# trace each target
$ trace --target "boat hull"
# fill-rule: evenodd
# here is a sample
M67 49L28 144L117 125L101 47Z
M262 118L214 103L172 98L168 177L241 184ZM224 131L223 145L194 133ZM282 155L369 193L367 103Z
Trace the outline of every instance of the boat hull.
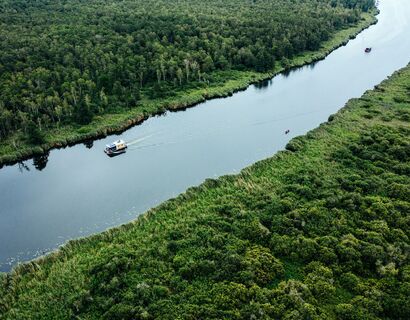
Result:
M122 154L126 152L126 148L125 148L123 149L122 149L114 151L109 150L105 149L104 151L108 156L112 157Z

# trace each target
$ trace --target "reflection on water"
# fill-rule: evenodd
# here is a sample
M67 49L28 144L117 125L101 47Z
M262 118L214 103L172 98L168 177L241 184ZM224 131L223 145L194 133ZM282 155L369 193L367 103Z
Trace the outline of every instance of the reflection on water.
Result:
M310 65L309 63L309 67L312 71L314 69L319 62L320 61L316 61L312 62Z
M38 155L33 158L33 165L37 170L42 171L46 166L48 161L49 153L48 151L47 153L46 153L42 155Z
M30 169L28 165L24 162L18 162L18 164L17 164L19 172L22 173L25 171L30 171Z
M87 149L91 149L93 147L94 143L94 142L93 140L90 140L86 141L83 143L84 145Z
M281 74L284 78L288 78L291 73L293 72L295 72L293 71L297 69L293 69L292 68L284 70Z
M272 79L268 79L261 81L254 84L254 86L255 88L260 90L267 89L272 83L273 82Z

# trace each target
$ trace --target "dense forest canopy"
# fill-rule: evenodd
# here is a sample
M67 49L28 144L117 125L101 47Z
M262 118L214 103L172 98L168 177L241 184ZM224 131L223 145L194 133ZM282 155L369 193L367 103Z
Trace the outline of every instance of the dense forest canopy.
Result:
M345 320L410 319L410 121L410 66L361 98L353 100L327 123L304 136L293 139L287 146L288 150L244 170L241 174L208 181L153 210L135 222L93 237L71 242L58 252L43 259L26 264L9 274L0 275L0 319L224 319Z
M358 21L361 12L369 10L374 4L372 0L224 0L201 1L197 0L168 1L162 0L132 1L84 0L50 1L0 0L0 125L0 138L4 138L19 130L29 135L33 144L41 142L40 131L47 127L58 126L65 123L87 124L95 115L138 106L142 97L154 98L172 94L173 89L191 85L205 85L211 81L213 72L231 69L264 71L272 69L276 63L286 64L288 59L304 50L315 50L336 31Z

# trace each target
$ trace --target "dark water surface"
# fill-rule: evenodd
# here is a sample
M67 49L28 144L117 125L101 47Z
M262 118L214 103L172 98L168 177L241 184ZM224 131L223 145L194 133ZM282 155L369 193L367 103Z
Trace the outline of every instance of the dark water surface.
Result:
M94 142L92 147L82 144L60 150L52 150L49 156L26 161L22 164L0 169L0 271L7 271L19 261L28 260L55 248L69 239L86 236L129 221L148 209L184 191L190 186L199 184L206 178L237 172L256 161L270 156L284 147L292 137L303 134L327 120L329 115L336 112L352 97L358 97L398 69L405 66L410 61L410 0L381 0L379 6L381 11L378 24L363 32L346 46L335 51L323 61L291 72L288 76L280 75L263 85L254 86L229 98L208 101L184 112L168 113L164 116L153 118L123 133L120 137L131 144L126 154L110 159L103 152L104 145L118 138L114 136ZM371 54L364 54L364 47L373 47ZM285 135L287 128L291 133Z

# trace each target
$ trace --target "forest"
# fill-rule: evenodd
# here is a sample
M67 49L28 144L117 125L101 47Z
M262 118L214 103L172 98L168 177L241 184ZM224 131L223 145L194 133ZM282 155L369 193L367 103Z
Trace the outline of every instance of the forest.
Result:
M116 113L133 108L142 108L147 99L165 98L190 88L205 87L218 81L219 72L250 70L260 72L272 70L276 65L288 66L291 58L304 51L315 51L337 31L358 23L362 13L374 8L374 0L212 0L208 1L188 0L134 0L115 1L99 0L66 0L52 1L0 0L0 126L0 138L3 140L18 132L28 144L38 145L44 142L46 129L57 128L70 124L81 126L90 123L95 116Z
M151 210L133 222L91 237L71 241L56 252L35 261L18 266L11 273L0 275L0 319L256 319L329 319L352 320L401 319L410 318L410 97L410 64L358 99L352 99L346 106L315 130L291 140L284 151L244 169L240 174L206 180L202 185L188 189L185 193Z

